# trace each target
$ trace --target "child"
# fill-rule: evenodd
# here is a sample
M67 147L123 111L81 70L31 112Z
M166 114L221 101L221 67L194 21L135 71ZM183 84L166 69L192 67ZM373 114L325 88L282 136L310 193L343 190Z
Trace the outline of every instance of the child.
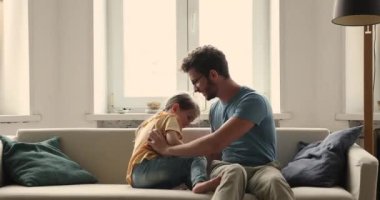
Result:
M147 141L150 133L152 129L160 130L164 135L169 145L175 145L182 144L182 129L190 124L200 114L199 107L187 93L181 93L170 98L167 102L164 110L156 114L142 123L138 128L136 132L136 136L134 148L128 167L127 176L127 181L132 187L139 188L156 188L169 189L184 183L195 193L205 193L214 190L220 184L221 177L217 177L208 181L207 170L207 162L205 157L162 157L152 150Z

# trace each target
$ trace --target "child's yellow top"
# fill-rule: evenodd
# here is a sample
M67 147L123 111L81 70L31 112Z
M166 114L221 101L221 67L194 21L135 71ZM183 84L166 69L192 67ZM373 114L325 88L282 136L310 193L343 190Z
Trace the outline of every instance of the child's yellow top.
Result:
M128 165L127 175L126 179L128 184L132 183L131 177L134 166L140 163L145 159L151 160L159 155L149 146L147 141L151 130L156 129L160 131L165 137L168 130L169 131L174 131L178 133L179 139L182 139L182 135L180 126L175 115L164 111L161 111L155 115L150 118L146 120L140 125L136 131L135 136L135 140L134 149Z

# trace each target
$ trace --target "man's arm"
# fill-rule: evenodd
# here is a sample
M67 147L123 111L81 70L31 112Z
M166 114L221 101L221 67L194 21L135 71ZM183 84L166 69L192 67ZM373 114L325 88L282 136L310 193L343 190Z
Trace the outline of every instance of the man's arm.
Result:
M232 117L226 122L217 130L213 134L209 134L200 138L194 140L188 143L183 144L174 146L168 146L164 140L163 136L155 132L151 133L150 138L150 144L154 150L163 155L176 156L191 156L208 155L221 152L222 150L234 141L238 139L248 132L255 124L249 120L241 119L236 117Z

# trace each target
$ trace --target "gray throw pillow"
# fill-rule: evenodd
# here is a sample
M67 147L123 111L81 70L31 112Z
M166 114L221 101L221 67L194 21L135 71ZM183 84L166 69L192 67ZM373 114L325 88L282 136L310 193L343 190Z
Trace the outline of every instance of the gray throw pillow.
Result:
M97 180L94 176L87 171L81 168L80 165L73 161L60 150L59 138L55 137L38 143L28 143L13 141L4 136L0 136L0 140L4 143L3 154L3 168L6 175L10 182L26 186L64 185L73 184L95 183Z
M347 150L354 144L361 132L362 126L337 131L328 135L323 141L320 141L309 144L302 148L288 164L282 169L282 173L288 182L292 187L303 186L330 187L343 184L346 171L346 158Z

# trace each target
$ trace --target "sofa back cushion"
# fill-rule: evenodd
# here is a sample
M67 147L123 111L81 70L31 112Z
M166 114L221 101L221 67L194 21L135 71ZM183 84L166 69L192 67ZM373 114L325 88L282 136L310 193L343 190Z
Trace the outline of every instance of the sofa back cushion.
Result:
M346 171L346 157L347 151L357 139L361 132L362 126L351 128L337 131L327 136L324 140L311 143L300 150L295 156L293 160L289 162L287 166L282 169L284 177L292 187L303 186L328 187L339 185L344 186Z
M55 136L60 137L62 151L82 167L94 175L98 179L99 183L108 183L115 184L126 183L125 179L128 163L133 150L133 142L136 128L70 128L48 129L20 129L17 134L17 140L23 142L39 142ZM297 151L297 145L299 141L311 142L320 140L327 136L329 132L327 129L312 128L277 128L277 133L278 159L283 166L290 161ZM185 143L186 142L210 133L210 128L185 128L183 134Z
M44 141L36 143L26 143L14 141L5 136L0 135L0 139L3 143L3 168L9 181L20 185L29 186L63 185L93 183L97 182L96 178L85 170L82 169L78 164L74 162L60 150L60 142L58 137L54 137Z
M42 129L20 129L17 134L17 140L21 142L39 142L45 140L54 136L58 136L60 139L62 151L83 168L91 173L97 178L99 183L121 184L126 183L125 177L129 160L133 150L135 132L136 128L69 128L49 129L46 128ZM184 129L184 141L189 141L206 134L210 133L210 129L206 128L190 128Z
M288 162L292 160L294 156L298 151L298 145L300 141L306 142L307 143L311 143L317 141L323 140L329 134L329 130L324 128L288 128L284 127L284 128L281 127L276 129L277 135L277 158L280 163L281 167L286 166Z
M45 140L54 136L58 136L60 139L62 151L69 157L80 165L84 169L88 171L96 177L99 183L105 183L116 184L125 183L125 177L130 155L133 149L134 129L108 129L86 128L76 128L74 129L63 128L59 129L22 129L17 132L17 140L21 142L39 142Z
M285 166L290 161L291 161L294 156L298 151L298 146L300 141L310 143L322 140L329 135L330 131L325 128L305 128L283 127L276 128L277 140L277 158L280 163L281 167ZM190 141L196 138L210 133L211 130L208 128L188 128L184 130L184 141Z

